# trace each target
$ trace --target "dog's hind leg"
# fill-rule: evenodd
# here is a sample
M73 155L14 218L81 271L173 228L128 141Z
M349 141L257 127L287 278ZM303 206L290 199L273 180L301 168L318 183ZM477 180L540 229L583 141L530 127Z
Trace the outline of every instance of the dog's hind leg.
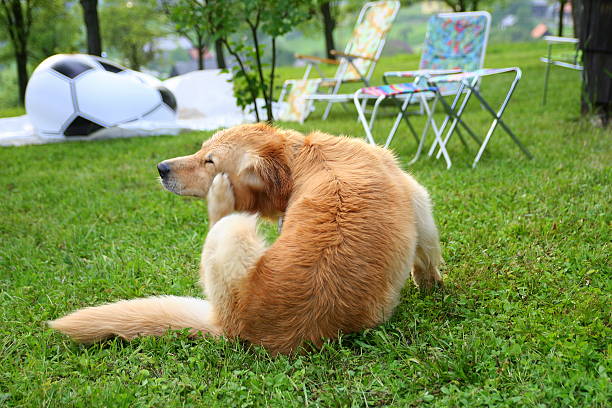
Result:
M209 232L202 251L200 274L200 282L203 287L208 299L213 306L223 327L229 329L230 336L236 317L234 310L237 295L249 272L256 263L265 250L265 241L257 232L257 216L237 213L224 217L215 224Z
M236 316L233 309L236 302L236 296L249 271L255 264L265 249L265 240L257 234L257 216L240 213L231 214L234 210L235 199L231 183L227 175L223 173L216 175L208 193L208 200L209 222L211 226L204 244L201 259L200 280L208 299L217 313L222 325L231 329L232 321Z
M438 285L442 285L442 279L438 269L439 265L442 260L438 233L433 216L431 200L426 190L420 186L413 193L413 204L415 221L417 229L417 243L415 259L412 274L413 280L418 287L426 290Z

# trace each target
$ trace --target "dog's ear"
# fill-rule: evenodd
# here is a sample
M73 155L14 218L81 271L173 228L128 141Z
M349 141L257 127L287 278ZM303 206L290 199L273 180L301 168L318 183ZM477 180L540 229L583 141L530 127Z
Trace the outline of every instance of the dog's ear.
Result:
M240 160L238 172L238 178L248 186L255 190L263 190L265 187L265 183L261 176L261 168L263 159L250 153L245 153Z

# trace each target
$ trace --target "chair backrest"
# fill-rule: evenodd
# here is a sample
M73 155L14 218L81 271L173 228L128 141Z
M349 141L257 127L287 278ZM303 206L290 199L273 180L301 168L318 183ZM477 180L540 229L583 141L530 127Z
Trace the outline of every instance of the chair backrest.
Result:
M399 10L400 6L400 1L390 1L386 0L366 3L361 10L350 40L348 42L344 52L348 54L353 54L361 56L365 56L373 59L355 59L353 63L364 77L369 79L373 72L376 60L380 57L385 41L386 37ZM361 80L361 75L344 59L337 70L336 78L344 81L351 80Z
M484 11L477 12L445 13L432 16L429 21L426 37L423 47L419 69L460 69L464 71L473 71L483 67L485 54L489 35L491 17L489 13Z

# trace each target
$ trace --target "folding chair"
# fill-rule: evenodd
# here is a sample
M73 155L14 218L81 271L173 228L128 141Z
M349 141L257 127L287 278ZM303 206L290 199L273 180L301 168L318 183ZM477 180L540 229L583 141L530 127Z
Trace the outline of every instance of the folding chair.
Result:
M402 120L406 122L410 131L418 143L418 148L412 163L417 160L421 152L429 126L431 126L438 138L438 128L432 117L438 96L454 95L458 99L459 84L453 83L444 84L440 83L432 88L427 82L427 78L437 75L443 75L482 68L490 27L490 14L486 12L468 12L466 13L443 13L430 17L419 68L415 71L393 71L384 73L385 83L389 77L412 78L413 83L380 86L375 90L365 88L356 92L353 97L358 114L369 141L374 142L371 132L380 103L387 98L391 98L399 108L399 112L385 143L385 147L389 146ZM429 118L420 138L411 124L407 114L407 108L413 102L419 102ZM365 119L365 103L369 99L375 99L370 122ZM451 164L449 157L443 152L449 168ZM432 108L427 101L433 98ZM419 98L412 98L417 93Z
M579 63L580 57L580 51L578 46L579 40L574 38L551 36L544 36L543 38L548 44L547 57L541 57L540 61L546 63L546 68L544 81L544 85L542 105L546 104L549 77L551 65L567 68L579 71L583 71L583 66ZM552 49L554 44L571 44L574 48L574 52L570 54L552 55Z
M366 3L361 10L351 38L347 44L344 52L332 51L337 58L336 60L296 54L296 58L307 61L307 68L301 81L319 81L306 83L290 80L285 82L278 102L282 104L284 96L293 101L292 106L283 105L279 118L282 120L303 122L312 110L313 101L326 101L327 105L322 117L324 121L329 115L333 103L351 101L352 94L337 98L341 84L352 82L362 82L367 86L385 44L386 37L399 10L400 1L379 1ZM333 78L326 78L318 65L323 63L337 65L338 67ZM308 79L313 67L321 77L317 79ZM329 87L329 92L325 94L317 93L318 87Z
M427 77L434 75L442 75L467 71L474 71L483 67L490 29L491 15L485 11L475 11L477 12L443 13L432 16L429 21L418 70L406 71L392 71L383 73L383 79L386 84L391 77L410 78L419 83L424 84ZM440 89L442 95L455 95L457 88L452 85Z
M459 123L473 139L480 143L480 147L472 165L474 169L486 148L498 124L500 125L529 159L534 158L501 118L520 80L522 72L517 66L512 68L486 69L443 76L437 76L429 78L428 83L436 89L441 84L455 83L460 85L457 95L451 106L441 97L436 98L444 105L447 115L440 129L434 127L435 139L429 152L430 157L438 146L440 150L435 158L444 155L448 164L446 145ZM503 74L514 73L514 77L498 110L496 112L480 93L479 87L482 77ZM480 103L493 118L492 122L483 141L480 140L462 118L467 103L473 94ZM452 122L446 134L443 140L441 136L451 118ZM458 99L463 93L464 89L466 89L461 105L457 108Z

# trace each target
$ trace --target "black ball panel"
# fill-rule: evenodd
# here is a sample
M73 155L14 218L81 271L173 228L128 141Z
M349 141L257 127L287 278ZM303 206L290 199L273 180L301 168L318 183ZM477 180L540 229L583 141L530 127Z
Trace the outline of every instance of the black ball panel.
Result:
M86 71L93 69L93 67L89 65L75 57L70 57L68 56L57 62L52 64L50 68L63 75L71 79L72 79Z
M173 93L168 89L162 86L158 86L158 90L164 103L175 112L176 112L177 108L177 104L176 99Z
M105 70L110 72L117 73L118 73L123 71L127 69L119 65L103 59L98 57L94 57L97 61L104 69Z
M68 137L75 136L86 136L102 128L105 127L80 116L76 116L73 120L64 131L64 135Z

